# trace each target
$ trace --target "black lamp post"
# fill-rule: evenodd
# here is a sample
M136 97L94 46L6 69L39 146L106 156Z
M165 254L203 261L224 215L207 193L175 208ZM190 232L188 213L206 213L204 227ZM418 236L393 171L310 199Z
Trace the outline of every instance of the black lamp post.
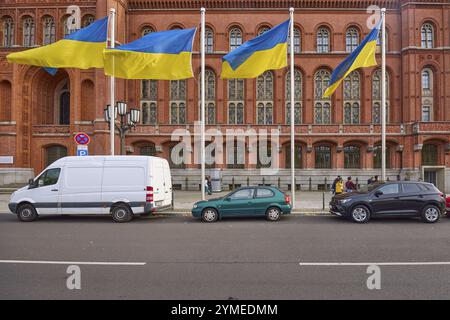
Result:
M131 109L127 113L127 104L124 102L117 102L114 108L114 119L117 119L117 115L121 116L120 117L120 122L115 124L115 128L119 131L120 139L120 154L123 155L125 154L125 137L126 133L134 128L139 121L140 117L140 110L136 109ZM110 127L110 107L108 104L104 111L104 118Z

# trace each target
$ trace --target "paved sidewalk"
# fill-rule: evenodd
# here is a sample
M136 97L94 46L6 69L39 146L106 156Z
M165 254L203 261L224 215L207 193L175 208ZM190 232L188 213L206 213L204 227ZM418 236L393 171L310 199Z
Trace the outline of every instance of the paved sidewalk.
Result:
M324 213L328 212L328 204L331 198L330 193L316 192L296 192L296 213ZM194 203L201 200L201 193L192 191L174 191L174 197L175 207L172 213L190 213ZM8 202L10 198L10 194L6 193L0 193L0 213L9 213ZM220 193L215 193L211 196L207 196L207 199L215 198L226 195L229 192L224 192ZM325 210L323 210L323 197L325 194Z

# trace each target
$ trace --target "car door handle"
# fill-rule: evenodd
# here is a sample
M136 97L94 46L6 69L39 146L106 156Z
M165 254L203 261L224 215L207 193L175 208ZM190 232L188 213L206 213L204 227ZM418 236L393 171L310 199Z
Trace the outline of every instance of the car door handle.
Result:
M51 191L55 192L56 191L60 191L57 189L52 189Z

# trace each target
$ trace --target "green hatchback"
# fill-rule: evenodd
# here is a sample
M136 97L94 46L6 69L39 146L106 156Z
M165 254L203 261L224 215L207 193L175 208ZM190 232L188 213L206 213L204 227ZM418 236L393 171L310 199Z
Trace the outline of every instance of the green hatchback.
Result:
M223 217L248 217L265 216L270 221L276 221L280 219L281 215L291 213L290 197L275 187L245 187L236 190L223 197L195 203L192 210L193 217L197 218L201 218L206 222L214 222Z

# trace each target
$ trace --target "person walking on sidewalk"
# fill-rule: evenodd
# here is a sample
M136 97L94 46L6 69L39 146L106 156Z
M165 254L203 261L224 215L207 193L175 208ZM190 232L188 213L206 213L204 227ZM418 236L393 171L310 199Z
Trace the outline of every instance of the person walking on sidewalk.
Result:
M344 186L343 179L341 178L336 182L335 195L343 194L342 193L344 192Z
M352 177L348 177L347 181L345 185L346 192L351 192L349 193L356 191L357 189L356 184L352 181Z
M336 193L336 185L339 180L341 180L341 176L338 176L333 182L332 186L331 187L331 191L334 196Z

